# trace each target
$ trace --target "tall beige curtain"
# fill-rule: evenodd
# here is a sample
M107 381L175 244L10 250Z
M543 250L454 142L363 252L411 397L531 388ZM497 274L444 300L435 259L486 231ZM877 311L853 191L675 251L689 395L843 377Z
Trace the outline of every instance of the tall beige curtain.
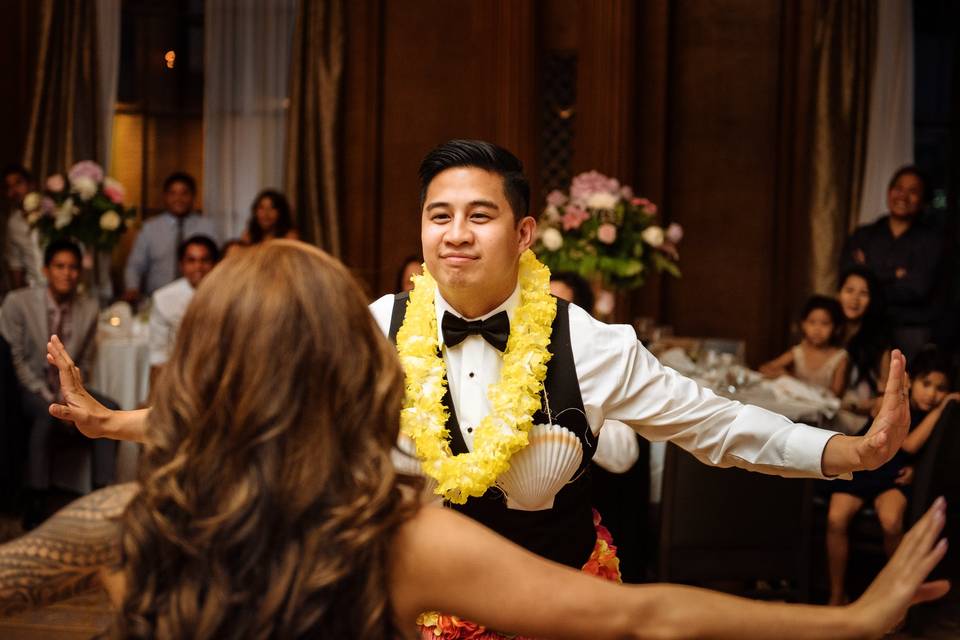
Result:
M301 0L295 25L291 61L290 88L285 178L286 190L295 211L302 238L319 246L336 256L340 255L341 242L338 215L338 175L337 132L344 50L344 13L343 0Z
M870 87L875 51L877 24L877 9L874 0L820 0L817 7L813 97L814 101L810 163L811 187L811 281L816 292L833 293L840 251L858 213L865 162Z
M106 155L100 133L100 95L96 17L96 4L94 0L38 0L39 29L36 45L37 59L33 84L34 92L23 161L40 179L52 173L63 171L76 161L87 159L99 160Z

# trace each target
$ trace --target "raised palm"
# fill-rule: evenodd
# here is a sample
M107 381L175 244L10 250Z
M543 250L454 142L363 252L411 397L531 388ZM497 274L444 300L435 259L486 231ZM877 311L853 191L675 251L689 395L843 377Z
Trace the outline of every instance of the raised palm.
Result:
M856 447L862 469L875 469L890 460L899 449L909 430L910 422L909 393L909 380L906 374L906 361L900 350L894 350L891 356L890 370L880 410L867 434L858 442Z
M50 404L49 411L52 416L66 422L75 424L79 431L90 438L103 437L102 423L109 410L89 394L83 385L81 373L58 337L53 335L47 345L47 361L58 369L61 393L63 398L63 403Z

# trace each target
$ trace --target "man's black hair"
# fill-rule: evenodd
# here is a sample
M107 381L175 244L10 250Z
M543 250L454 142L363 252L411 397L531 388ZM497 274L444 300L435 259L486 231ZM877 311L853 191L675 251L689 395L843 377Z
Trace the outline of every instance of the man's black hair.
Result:
M441 144L428 153L419 167L420 189L420 207L422 211L429 185L438 174L448 169L460 167L471 167L481 169L498 175L502 178L505 197L510 205L516 222L528 215L530 195L530 186L523 172L523 166L519 159L506 149L492 143L478 140L455 139Z
M46 247L44 253L44 266L48 268L54 258L58 253L66 251L72 253L76 258L78 268L82 268L82 252L78 244L72 241L63 239L51 241Z
M207 249L214 263L219 262L220 252L218 247L213 239L206 235L201 234L197 234L189 237L181 243L177 249L177 258L178 262L183 260L188 247L192 245L201 245Z
M18 163L12 163L5 166L0 177L4 180L10 175L19 175L27 182L33 184L35 181L34 175L23 165Z
M197 186L195 178L187 172L174 172L165 179L163 183L163 191L166 192L174 183L179 182L184 184L187 186L191 193L195 195L197 191Z

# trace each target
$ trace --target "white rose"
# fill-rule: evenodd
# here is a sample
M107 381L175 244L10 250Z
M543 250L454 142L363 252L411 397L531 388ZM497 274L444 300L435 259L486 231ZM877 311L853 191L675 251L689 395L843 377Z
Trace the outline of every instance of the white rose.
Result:
M71 190L79 196L82 201L89 201L97 192L97 184L92 178L85 176L81 176L72 181Z
M619 197L618 196L608 192L597 192L590 195L587 199L586 206L591 209L610 210L614 209L619 201Z
M551 224L559 220L561 216L557 207L553 205L548 205L544 210L543 214L543 218L544 222Z
M34 192L30 192L23 198L22 206L25 212L33 212L40 208L41 198L40 193Z
M102 214L99 221L100 228L106 231L114 231L120 226L121 220L120 215L115 211L111 210Z
M663 243L665 238L664 231L661 227L655 225L646 228L641 234L641 237L646 243L655 248L659 248Z
M543 245L547 250L554 251L559 250L563 244L563 236L556 228L546 228L541 235L541 241Z
M69 225L73 219L77 209L74 205L72 199L68 198L55 210L54 218L55 217L54 225L57 230L62 229Z

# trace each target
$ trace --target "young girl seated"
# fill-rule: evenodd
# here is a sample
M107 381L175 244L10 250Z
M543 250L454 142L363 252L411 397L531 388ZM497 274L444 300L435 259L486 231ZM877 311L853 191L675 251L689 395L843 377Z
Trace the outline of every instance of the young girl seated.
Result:
M788 374L814 385L827 389L838 397L843 395L846 385L849 363L848 355L841 347L843 336L843 312L838 302L832 298L817 295L811 297L804 306L801 316L801 342L777 358L761 366L759 371L768 378Z
M872 471L854 472L852 480L836 480L829 484L832 494L829 507L827 533L827 549L831 591L829 604L835 605L844 604L847 600L845 589L845 575L848 556L848 527L854 516L866 502L872 502L883 530L885 550L888 556L895 551L902 537L904 512L907 504L909 482L912 475L911 458L923 447L940 418L945 405L952 400L960 400L960 393L950 393L950 360L934 350L921 352L909 365L911 379L910 394L911 431L904 441L900 451L888 463ZM871 426L869 421L863 428L863 433Z

